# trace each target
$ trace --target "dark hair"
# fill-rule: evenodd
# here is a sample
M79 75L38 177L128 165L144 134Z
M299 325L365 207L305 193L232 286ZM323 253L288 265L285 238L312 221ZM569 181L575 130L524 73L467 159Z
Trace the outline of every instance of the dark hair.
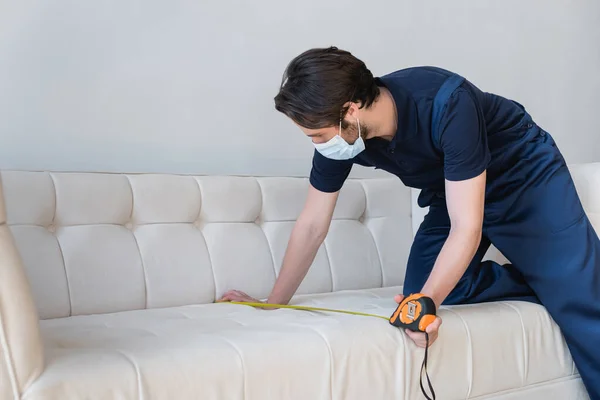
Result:
M279 93L275 97L275 108L286 115L301 126L312 129L338 125L340 118L344 116L348 108L343 106L347 101L360 102L360 107L368 107L376 100L380 91L371 72L362 61L353 56L350 52L340 50L336 47L310 49L295 57L288 65L284 73Z

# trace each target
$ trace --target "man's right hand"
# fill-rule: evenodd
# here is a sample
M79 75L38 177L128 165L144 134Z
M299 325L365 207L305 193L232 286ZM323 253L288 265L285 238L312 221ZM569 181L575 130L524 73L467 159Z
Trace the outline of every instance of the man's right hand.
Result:
M227 292L223 294L223 295L217 302L233 301L238 302L261 302L261 301L255 298L254 298L243 292L238 290L231 290Z
M237 290L230 290L224 294L221 298L216 301L219 302L226 302L230 301L239 302L262 303L264 302L252 297L245 293L241 291ZM260 307L266 309L277 309L274 307Z

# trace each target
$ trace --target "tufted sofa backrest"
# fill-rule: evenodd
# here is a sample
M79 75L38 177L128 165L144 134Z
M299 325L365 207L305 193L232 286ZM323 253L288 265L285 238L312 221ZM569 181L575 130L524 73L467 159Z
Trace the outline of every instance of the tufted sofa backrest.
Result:
M226 290L236 288L260 298L268 296L277 276L294 222L302 210L308 187L306 178L199 176L148 174L60 173L13 171L1 171L0 175L6 207L7 222L23 261L40 317L44 319L86 314L214 302ZM396 177L382 179L348 180L340 194L329 233L298 293L316 293L353 289L401 285L413 233L411 217L411 192Z
M21 257L39 315L43 319L75 315L212 302L228 289L238 288L258 297L266 297L275 282L295 220L302 210L309 182L304 178L201 176L145 174L60 173L13 171L0 171L0 199L5 201L6 224L12 236L4 244L11 245L13 238ZM329 233L298 293L318 293L342 290L401 285L413 236L427 211L416 206L417 191L407 189L396 177L373 179L349 179L341 191ZM600 162L569 166L584 207L596 231L600 233ZM508 261L492 246L485 258L504 262Z

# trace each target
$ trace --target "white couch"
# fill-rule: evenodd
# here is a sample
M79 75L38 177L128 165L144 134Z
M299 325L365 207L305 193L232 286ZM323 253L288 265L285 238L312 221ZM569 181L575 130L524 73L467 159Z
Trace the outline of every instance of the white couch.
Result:
M0 176L5 207L0 205L0 399L244 399L249 400L314 399L423 399L418 383L423 351L384 319L283 309L266 311L246 306L213 302L225 291L236 287L262 299L267 296L277 276L292 226L301 209L309 181L303 178L243 177L1 171ZM501 302L441 308L443 322L439 340L430 348L429 371L438 399L584 399L588 397L559 330L542 307L529 303ZM342 190L328 237L292 303L349 309L389 316L395 308L393 295L400 292L412 237L425 211L415 207L415 194L395 178L349 180ZM581 197L596 229L600 229L600 163L571 166Z

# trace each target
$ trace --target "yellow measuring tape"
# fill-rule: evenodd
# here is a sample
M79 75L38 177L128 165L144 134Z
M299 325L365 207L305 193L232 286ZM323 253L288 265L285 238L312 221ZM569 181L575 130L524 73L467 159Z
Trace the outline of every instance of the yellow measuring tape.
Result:
M308 306L290 305L278 304L267 303L253 302L245 302L227 301L227 303L245 305L257 307L287 308L311 311L317 311L332 312L349 314L354 315L374 317L381 318L389 321L389 318L384 316L373 314L359 312L346 310L325 308L316 307Z

